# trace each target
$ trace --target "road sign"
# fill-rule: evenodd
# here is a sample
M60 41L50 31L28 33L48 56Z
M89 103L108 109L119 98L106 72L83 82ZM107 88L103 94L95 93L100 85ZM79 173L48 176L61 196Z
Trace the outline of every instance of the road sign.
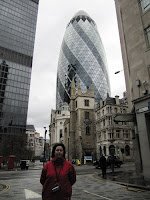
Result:
M148 103L148 110L150 110L150 100Z
M136 117L135 114L131 113L117 113L114 117L114 122L135 122L136 121Z

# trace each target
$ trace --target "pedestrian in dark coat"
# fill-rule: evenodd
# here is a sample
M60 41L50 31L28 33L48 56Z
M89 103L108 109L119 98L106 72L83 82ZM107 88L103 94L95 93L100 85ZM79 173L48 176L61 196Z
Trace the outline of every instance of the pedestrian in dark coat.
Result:
M54 145L52 152L52 160L47 163L43 168L41 175L40 181L43 186L42 193L42 199L45 200L69 200L71 199L72 191L72 186L76 181L76 174L75 170L73 166L70 162L65 159L65 147L62 143L58 143Z
M114 170L115 160L115 156L113 155L111 155L111 166L113 177L114 175Z
M100 164L100 166L102 170L102 177L105 178L106 178L106 159L104 155L102 154L100 158L100 162L99 160Z

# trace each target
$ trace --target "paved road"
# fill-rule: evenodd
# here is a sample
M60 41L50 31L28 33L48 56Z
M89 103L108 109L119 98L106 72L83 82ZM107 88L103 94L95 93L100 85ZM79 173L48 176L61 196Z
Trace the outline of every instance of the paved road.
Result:
M82 166L80 167L76 167L77 171L77 181L73 187L73 191L72 200L78 200L76 199L87 200L125 200L129 199L136 200L150 200L150 191L146 191L137 189L128 188L124 186L115 183L108 180L101 179L99 175L100 171L91 166ZM24 200L28 199L39 200L41 199L41 193L42 187L40 183L39 184L39 179L41 171L42 165L28 170L10 171L6 171L0 172L0 181L1 185L0 192L0 200Z

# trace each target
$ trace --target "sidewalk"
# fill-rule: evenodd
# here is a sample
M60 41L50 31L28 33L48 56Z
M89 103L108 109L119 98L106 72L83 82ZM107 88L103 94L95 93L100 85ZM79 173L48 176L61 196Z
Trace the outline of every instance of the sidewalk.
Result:
M8 166L6 165L2 166L4 165L1 165L0 172L9 171L17 171L21 170L21 169L20 165L15 166L17 165L15 165L13 169L8 169ZM32 162L30 162L29 167L30 171L32 169L36 169L36 166L38 170L39 169L41 168L42 170L42 164L40 165L36 163Z
M113 181L118 184L133 188L137 188L142 190L146 190L150 191L150 181L148 181L144 180L144 176L141 174L136 174L136 173L134 169L127 170L129 171L125 170L124 172L123 168L118 168L120 169L115 168L115 171L113 176L111 169L107 170L106 179L107 180ZM101 173L97 176L101 179L102 179Z
M114 175L112 174L112 170L109 168L107 168L106 180L112 181L118 184L126 186L130 188L137 188L141 190L146 190L150 191L150 181L148 181L144 180L144 178L142 174L136 174L135 169L135 164L132 162L128 162L130 163L124 163L120 168L116 168L116 166L114 170ZM77 174L84 174L85 171L87 171L92 174L94 174L94 177L99 179L103 179L102 177L102 173L101 169L97 169L93 170L94 168L94 166L92 165L83 165L79 166L75 166L75 167Z

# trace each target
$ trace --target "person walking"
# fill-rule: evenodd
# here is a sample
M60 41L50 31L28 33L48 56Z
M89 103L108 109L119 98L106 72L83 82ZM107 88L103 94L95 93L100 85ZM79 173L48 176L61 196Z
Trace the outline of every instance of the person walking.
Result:
M46 164L44 166L41 173L40 182L43 186L42 193L42 199L45 200L70 200L72 195L72 186L76 181L76 172L73 165L68 161L65 158L65 153L66 153L64 144L60 143L56 143L53 148L52 151L52 160L50 161Z
M112 174L114 177L114 172L115 160L115 156L113 155L111 155L111 166Z
M102 177L105 178L106 178L106 159L104 155L102 153L101 155L100 159L99 163L100 161L100 166L102 170Z

